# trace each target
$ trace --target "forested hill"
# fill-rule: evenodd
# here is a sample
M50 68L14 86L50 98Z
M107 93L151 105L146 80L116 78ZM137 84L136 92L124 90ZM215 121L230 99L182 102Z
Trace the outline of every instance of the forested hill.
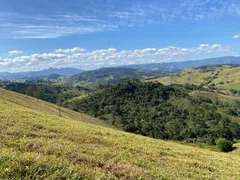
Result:
M185 140L189 142L204 142L210 144L214 144L219 137L223 137L231 140L236 139L240 139L240 125L232 120L240 122L239 102L234 103L234 102L229 103L200 97L195 97L188 95L191 88L186 88L182 86L165 86L159 83L141 82L135 79L136 80L122 80L119 84L102 89L88 95L83 98L76 99L67 103L66 106L74 110L86 113L92 116L97 117L110 122L115 125L121 127L126 131L156 138L164 139Z
M65 80L63 84L69 86L74 86L78 85L80 86L97 87L100 85L107 85L114 84L118 83L120 79L127 78L135 78L140 80L148 78L157 77L161 77L165 74L160 72L146 71L129 68L103 68L97 70L87 71L72 77L66 80Z

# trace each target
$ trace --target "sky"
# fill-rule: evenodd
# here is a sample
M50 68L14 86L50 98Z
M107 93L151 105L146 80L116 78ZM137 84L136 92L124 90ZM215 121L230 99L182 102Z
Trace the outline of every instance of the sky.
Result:
M142 64L204 59L213 57L228 56L240 56L240 0L125 0L14 0L0 0L0 72L7 72L32 71L46 69L51 67L56 68L73 67L81 69L88 70L105 67L134 64Z

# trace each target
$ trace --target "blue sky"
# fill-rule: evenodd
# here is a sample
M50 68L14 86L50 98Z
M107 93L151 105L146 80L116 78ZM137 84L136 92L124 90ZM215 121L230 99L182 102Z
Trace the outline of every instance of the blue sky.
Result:
M0 71L8 71L12 72L21 71L31 71L54 67L60 68L65 67L75 67L87 70L96 68L129 64L136 64L179 61L231 55L236 56L240 55L240 0L129 0L127 1L119 0L29 0L0 0Z

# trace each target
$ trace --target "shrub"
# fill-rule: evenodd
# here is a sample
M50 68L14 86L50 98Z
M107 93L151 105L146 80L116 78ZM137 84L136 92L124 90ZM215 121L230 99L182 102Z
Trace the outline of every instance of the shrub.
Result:
M221 152L228 152L232 150L232 146L233 146L232 142L224 138L220 138L219 140L218 138L217 145L217 146Z

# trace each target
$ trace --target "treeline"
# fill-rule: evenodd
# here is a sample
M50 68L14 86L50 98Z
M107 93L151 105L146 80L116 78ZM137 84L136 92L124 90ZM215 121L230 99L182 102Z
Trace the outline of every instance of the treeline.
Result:
M218 111L220 109L221 103L204 98L194 98L188 95L189 91L196 88L191 86L186 87L180 86L165 86L159 83L145 82L141 82L135 79L131 80L124 79L118 84L113 86L103 87L102 89L90 94L84 98L74 100L65 104L65 106L79 112L87 113L92 116L100 118L122 128L126 131L155 138L168 139L191 142L202 142L210 144L215 144L217 139L222 137L229 140L240 139L240 125L230 120L231 114L222 113Z
M218 68L225 67L223 66L228 66L234 68L235 67L239 67L240 65L238 64L219 64L217 65L206 65L194 68L195 69L209 69L216 70Z
M16 82L8 82L2 83L2 87L8 90L31 96L45 101L59 105L65 101L81 95L89 91L89 89L88 88L80 87L67 87L59 85L53 85L53 84L41 81L42 82L33 82L29 81L31 82L22 82L24 83Z

